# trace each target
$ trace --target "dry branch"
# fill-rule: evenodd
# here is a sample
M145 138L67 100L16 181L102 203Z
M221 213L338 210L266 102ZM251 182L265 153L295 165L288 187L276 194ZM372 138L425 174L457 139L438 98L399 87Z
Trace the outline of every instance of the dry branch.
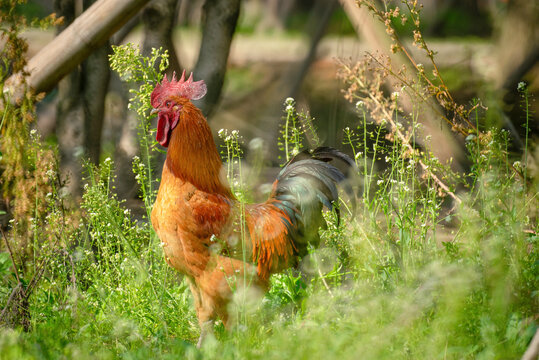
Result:
M393 54L390 50L392 42L387 35L384 25L374 18L367 8L361 7L353 0L339 0L344 10L358 35L367 42L374 52L378 52L390 56L393 60L394 69L400 69L403 65L412 66L412 59L410 54L408 58L400 53ZM447 163L452 157L454 161L450 164L456 170L461 170L465 156L461 146L454 138L451 131L447 125L435 120L439 118L440 111L433 110L432 107L436 107L433 101L426 100L428 106L423 110L427 112L423 118L422 116L421 122L426 133L431 135L433 142L438 145L431 150L434 154L442 163ZM400 104L404 109L406 113L411 113L413 109L412 101L403 96L400 100ZM397 81L392 81L391 86L395 87ZM425 145L420 139L416 139L419 144Z
M530 343L526 351L523 355L521 359L522 360L534 360L538 359L539 355L539 329L537 329L535 334Z

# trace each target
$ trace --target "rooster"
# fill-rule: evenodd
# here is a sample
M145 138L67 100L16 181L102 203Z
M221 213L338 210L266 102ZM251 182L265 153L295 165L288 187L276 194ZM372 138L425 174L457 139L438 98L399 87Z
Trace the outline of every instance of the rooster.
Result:
M236 200L223 174L221 160L209 126L201 111L190 101L202 98L207 90L203 81L193 81L193 74L186 81L184 72L178 81L174 74L170 82L166 77L156 86L151 95L152 114L158 113L156 140L168 150L159 190L151 215L152 224L162 243L166 262L186 277L190 285L201 330L199 346L208 332L212 331L215 319L219 318L228 326L227 306L234 290L243 280L267 290L270 275L297 264L298 258L306 253L309 244L316 245L319 241L318 229L326 225L321 213L324 206L331 209L338 200L337 184L346 176L329 162L337 160L354 167L354 162L346 155L332 148L325 147L299 153L284 166L274 183L268 201L258 204L242 204Z

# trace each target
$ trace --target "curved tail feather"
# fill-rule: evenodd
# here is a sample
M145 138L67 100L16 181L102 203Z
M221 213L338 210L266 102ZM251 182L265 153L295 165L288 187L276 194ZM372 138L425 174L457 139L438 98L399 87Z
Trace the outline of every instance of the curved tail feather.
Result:
M339 198L337 184L343 181L346 176L341 170L332 164L337 160L347 168L355 168L355 162L347 155L335 149L328 147L320 147L311 151L305 150L299 153L286 164L279 174L274 184L271 198L276 200L274 204L288 216L291 229L290 233L299 255L303 255L306 251L308 244L318 245L319 241L318 229L327 227L322 215L322 210L324 206L330 210L335 209L338 217L340 215L337 207Z
M355 163L350 157L335 149L327 147L321 147L311 151L306 150L299 153L284 166L274 183L270 197L266 203L251 205L246 208L247 223L251 239L253 261L257 263L257 271L260 278L267 280L270 274L281 270L294 264L298 256L305 256L309 244L317 246L320 241L318 230L327 226L321 210L324 206L330 210L335 210L339 216L337 204L339 199L337 184L342 182L345 178L345 174L335 166L333 162L340 162L346 169L355 168Z

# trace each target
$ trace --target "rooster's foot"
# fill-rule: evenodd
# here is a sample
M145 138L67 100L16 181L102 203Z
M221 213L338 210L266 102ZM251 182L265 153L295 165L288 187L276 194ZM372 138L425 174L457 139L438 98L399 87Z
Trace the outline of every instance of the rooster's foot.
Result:
M201 333L199 339L197 343L197 348L201 348L201 347L208 335L213 335L214 322L213 320L209 320L204 322L201 326Z

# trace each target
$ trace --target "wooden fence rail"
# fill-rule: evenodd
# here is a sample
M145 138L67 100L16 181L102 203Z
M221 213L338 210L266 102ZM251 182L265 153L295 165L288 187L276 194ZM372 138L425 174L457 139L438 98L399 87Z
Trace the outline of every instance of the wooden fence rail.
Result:
M139 11L150 0L98 0L50 43L29 60L26 70L31 74L27 79L27 84L37 93L50 91L62 78L77 66L94 50L105 43L105 41ZM17 102L24 93L21 74L15 74L6 82L11 93L12 102Z

